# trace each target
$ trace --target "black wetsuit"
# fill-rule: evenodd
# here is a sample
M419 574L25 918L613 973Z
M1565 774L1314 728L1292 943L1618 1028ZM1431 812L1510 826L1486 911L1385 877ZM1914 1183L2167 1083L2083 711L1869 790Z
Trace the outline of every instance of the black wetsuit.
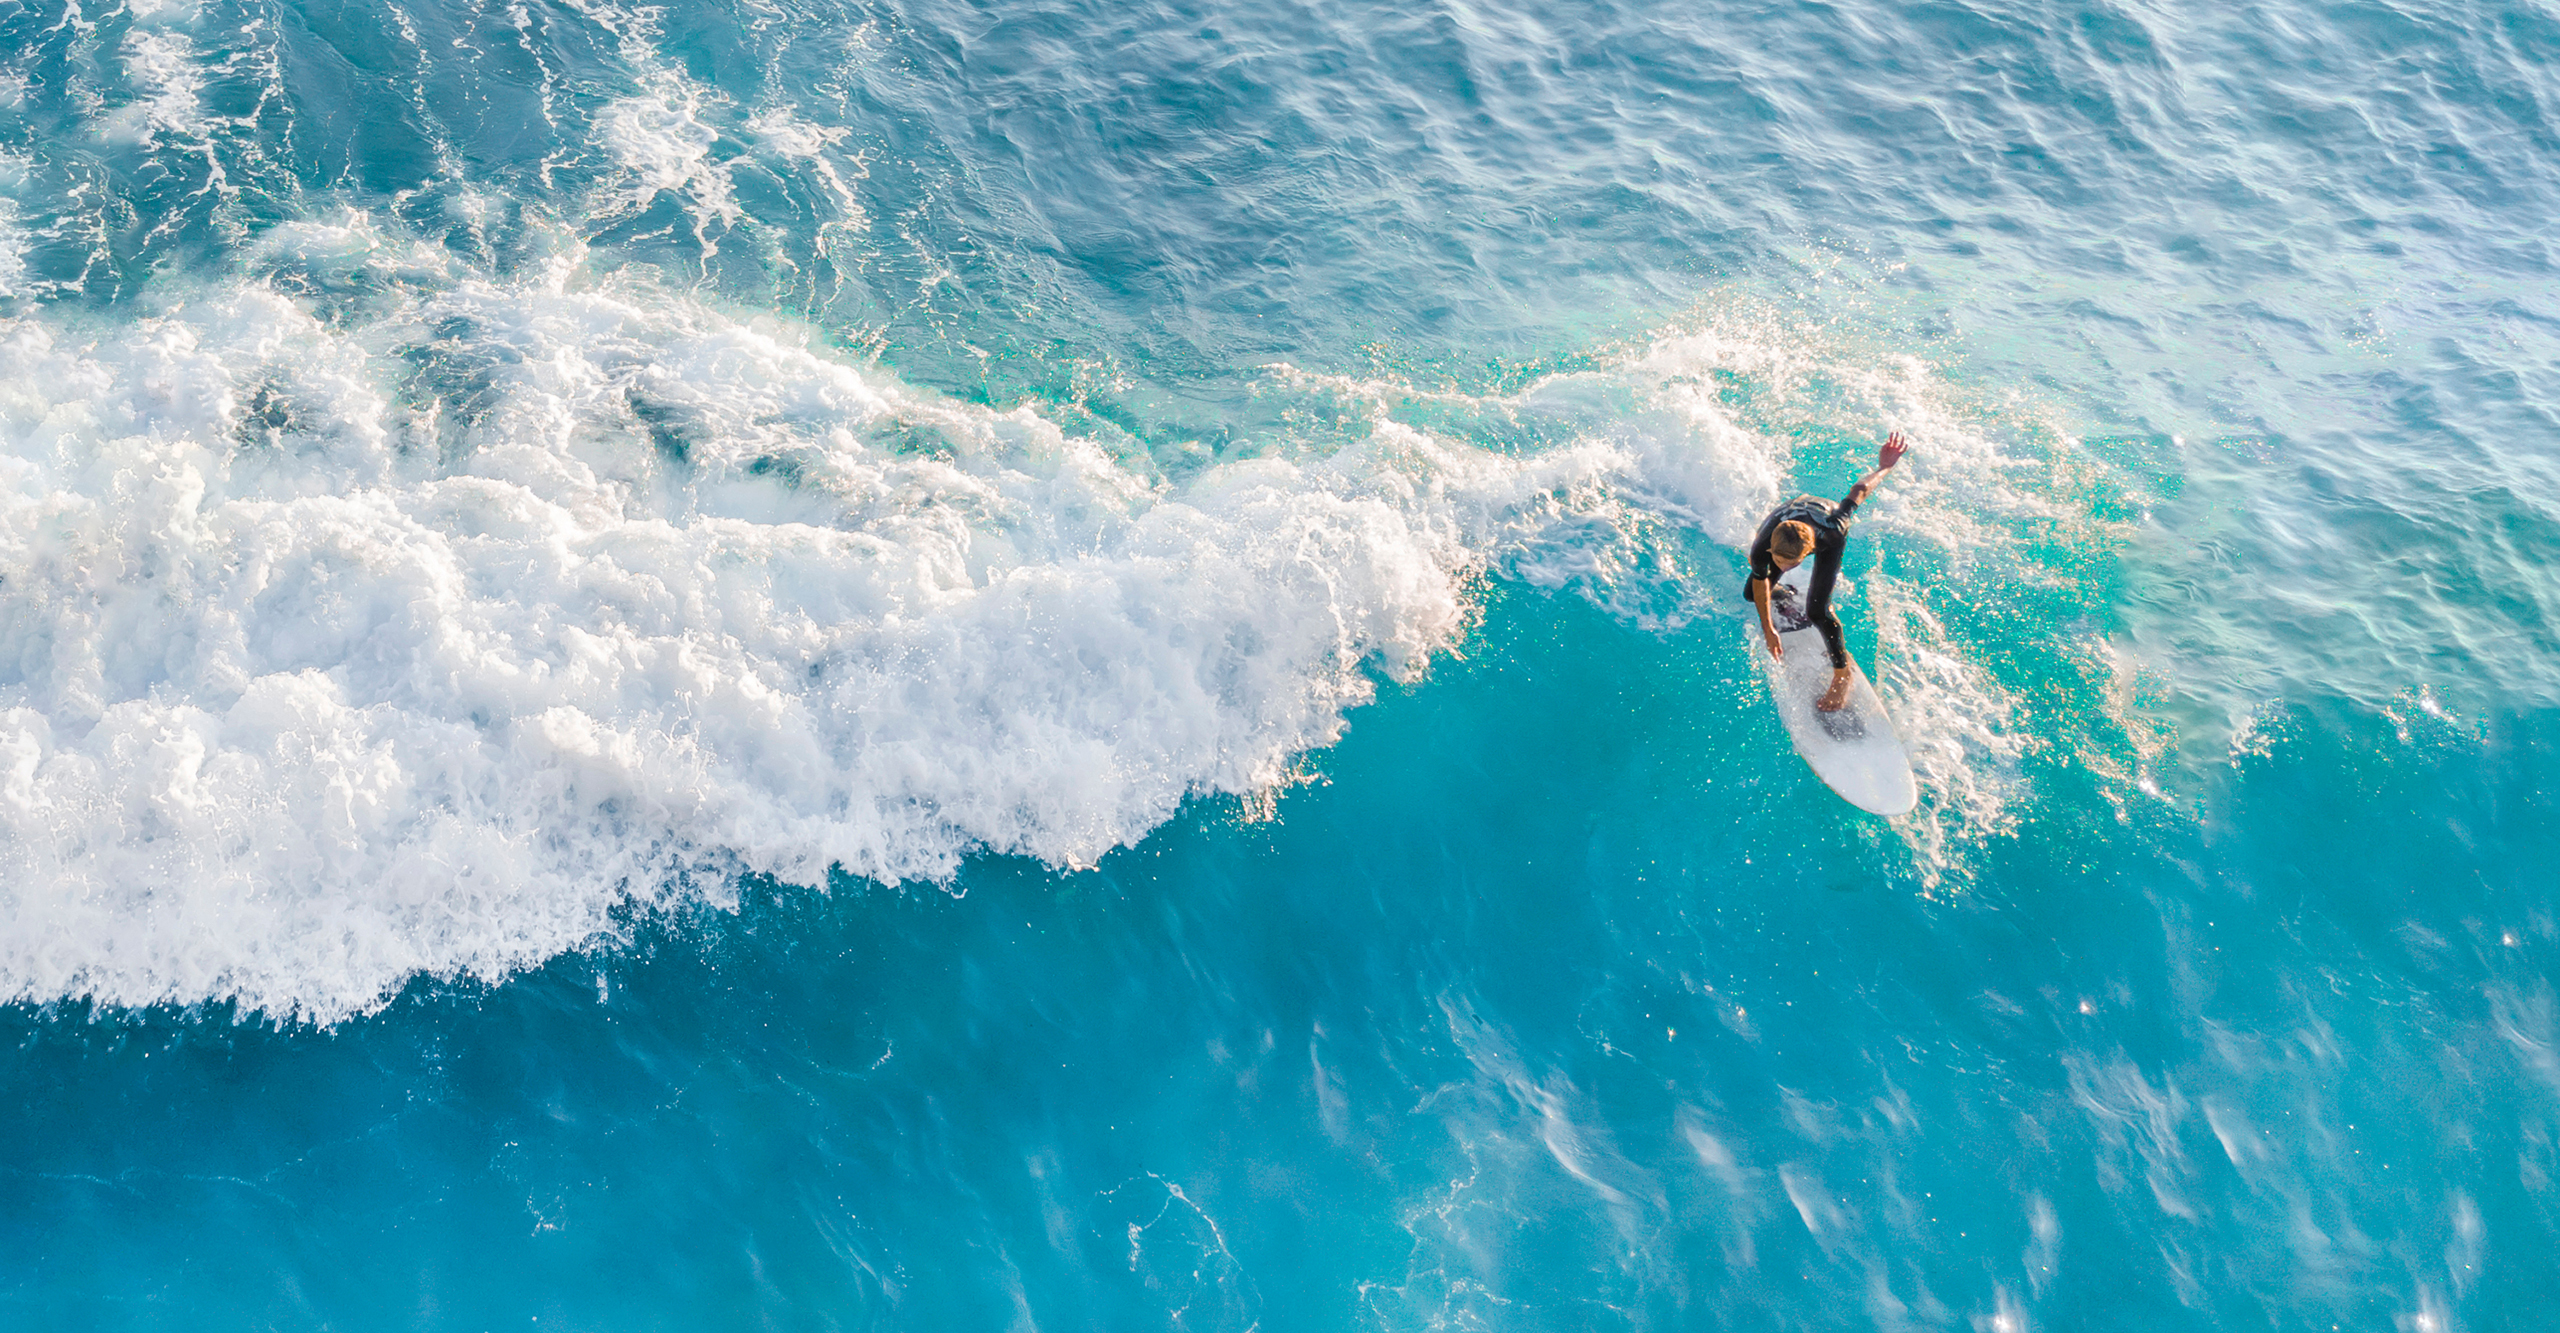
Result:
M1860 498L1854 493L1837 505L1813 496L1801 496L1778 507L1763 522L1750 549L1744 598L1750 600L1750 580L1769 579L1773 621L1782 632L1810 624L1819 631L1835 669L1846 669L1850 664L1839 619L1830 609L1830 600L1846 539L1846 530ZM1815 562L1802 605L1796 605L1792 590L1776 583L1777 572L1771 550L1771 537L1778 525L1791 520L1805 522L1815 533L1815 545L1809 557Z

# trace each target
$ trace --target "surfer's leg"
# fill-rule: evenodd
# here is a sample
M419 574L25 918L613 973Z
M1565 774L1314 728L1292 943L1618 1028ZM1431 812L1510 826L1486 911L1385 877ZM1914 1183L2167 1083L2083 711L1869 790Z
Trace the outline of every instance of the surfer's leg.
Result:
M1841 709L1847 705L1852 678L1850 657L1846 653L1843 629L1836 615L1825 604L1812 621L1822 635L1834 673L1831 685L1816 703L1816 710L1827 713Z
M1845 645L1844 627L1837 616L1826 603L1802 618L1818 630L1823 640L1832 666L1837 670L1847 670L1851 664Z
M1820 632L1834 670L1846 669L1850 665L1841 624L1831 606L1840 560L1842 543L1834 540L1817 551L1800 615Z

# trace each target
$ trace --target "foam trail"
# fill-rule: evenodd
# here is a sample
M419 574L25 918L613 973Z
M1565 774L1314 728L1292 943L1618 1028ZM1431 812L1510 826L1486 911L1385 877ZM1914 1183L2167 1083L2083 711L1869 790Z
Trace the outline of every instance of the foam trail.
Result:
M1633 621L1671 628L1724 597L1731 544L1777 491L1778 446L1643 357L1488 400L1444 396L1437 409L1530 431L1529 447L1488 450L1392 409L1388 387L1276 372L1280 386L1368 401L1348 431L1171 483L1032 412L957 405L811 347L793 327L738 319L640 282L594 279L565 245L544 279L495 286L352 215L272 232L258 262L297 290L353 292L376 308L314 311L261 282L242 283L93 337L35 318L0 324L0 907L0 995L129 1005L234 1000L250 1010L329 1021L379 1004L411 974L505 976L690 893L718 899L744 870L817 883L834 867L878 881L943 880L979 849L1078 867L1139 839L1196 794L1265 798L1388 677L1411 679L1465 631L1487 572L1575 588Z
M1373 671L1410 677L1462 630L1495 528L1572 459L1515 464L1405 434L1318 458L1221 467L1175 492L1030 412L958 407L712 311L638 287L443 285L357 220L285 233L269 249L309 272L368 265L429 286L395 314L345 331L259 285L229 290L90 341L36 319L0 328L0 561L0 993L127 1005L216 999L324 1021L375 1005L411 973L504 975L608 929L617 913L747 869L813 882L834 865L877 880L940 879L981 847L1077 866L1142 836L1192 794L1265 791L1373 692Z

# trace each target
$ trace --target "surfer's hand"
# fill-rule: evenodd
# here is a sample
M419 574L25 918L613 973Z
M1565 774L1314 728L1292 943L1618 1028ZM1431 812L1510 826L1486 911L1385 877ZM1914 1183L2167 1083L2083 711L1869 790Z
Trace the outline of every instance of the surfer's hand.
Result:
M1821 712L1836 712L1846 706L1849 694L1852 675L1847 669L1836 669L1829 689L1814 705Z
M1892 432L1879 452L1879 470L1889 470L1896 465L1907 449L1907 444L1900 432Z
M1764 629L1764 637L1769 653L1773 659L1782 660L1783 656L1783 650L1779 637L1774 630Z

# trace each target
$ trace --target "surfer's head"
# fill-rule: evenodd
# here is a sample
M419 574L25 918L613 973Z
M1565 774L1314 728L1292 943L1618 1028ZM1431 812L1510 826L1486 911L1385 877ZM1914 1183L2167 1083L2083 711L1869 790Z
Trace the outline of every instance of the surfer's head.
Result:
M1814 546L1815 536L1810 526L1802 521L1791 520L1778 525L1771 535L1770 550L1775 563L1782 569L1789 569L1798 564Z

